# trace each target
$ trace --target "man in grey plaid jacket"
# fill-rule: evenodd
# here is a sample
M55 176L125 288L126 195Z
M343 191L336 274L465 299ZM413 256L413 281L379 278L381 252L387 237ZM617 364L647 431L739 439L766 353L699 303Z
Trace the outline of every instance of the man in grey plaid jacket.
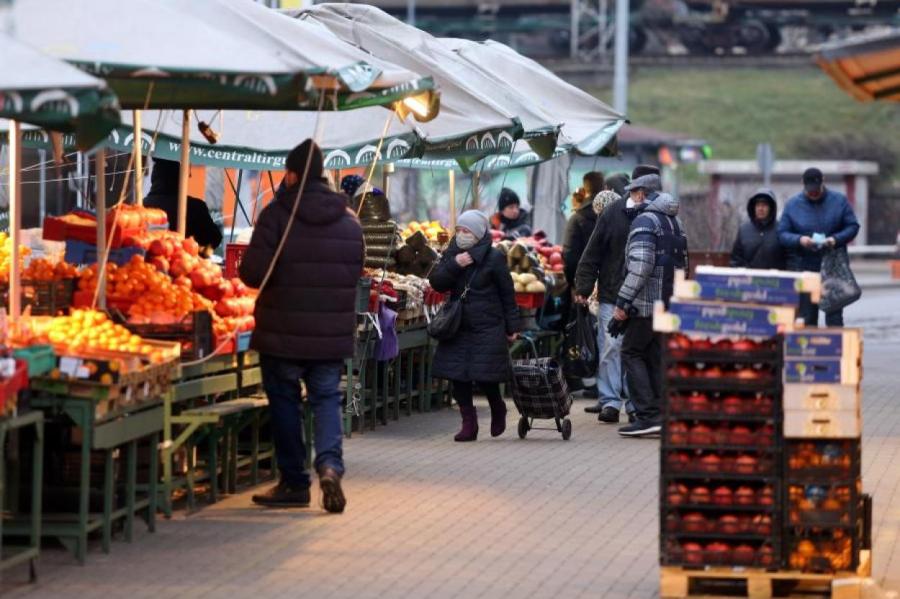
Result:
M622 360L630 397L635 407L637 418L635 422L619 429L619 435L636 437L657 434L661 431L662 380L662 359L659 335L653 332L652 319L654 303L661 300L667 303L672 294L675 269L685 268L687 263L687 239L677 216L679 208L679 199L665 193L653 194L655 174L634 180L627 189L633 194L649 194L647 208L632 222L626 253L626 278L618 294L614 318L620 321L627 321L622 349Z

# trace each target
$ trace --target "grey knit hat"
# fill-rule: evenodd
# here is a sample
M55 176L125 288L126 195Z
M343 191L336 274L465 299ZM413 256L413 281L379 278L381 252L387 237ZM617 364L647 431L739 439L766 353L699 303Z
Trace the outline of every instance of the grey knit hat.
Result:
M473 233L477 239L481 240L487 232L489 225L488 217L483 213L477 210L468 210L460 215L457 219L456 227L464 227Z
M614 191L610 190L603 190L597 194L593 200L593 211L599 216L607 206L621 198L621 196Z

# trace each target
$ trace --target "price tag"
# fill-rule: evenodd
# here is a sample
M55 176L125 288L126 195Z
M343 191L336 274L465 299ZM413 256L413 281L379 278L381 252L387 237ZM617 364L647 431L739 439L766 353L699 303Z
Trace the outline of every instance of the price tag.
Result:
M14 359L2 359L0 362L0 375L4 378L9 378L14 376L15 372L16 364Z
M143 392L144 399L148 397L150 393L150 388L149 381L148 381L144 383Z
M69 357L60 357L59 367L61 374L68 376L70 378L77 378L79 370L82 366L82 360L77 358Z
M134 387L130 386L126 388L125 399L125 403L131 403L132 399L132 394L133 388Z

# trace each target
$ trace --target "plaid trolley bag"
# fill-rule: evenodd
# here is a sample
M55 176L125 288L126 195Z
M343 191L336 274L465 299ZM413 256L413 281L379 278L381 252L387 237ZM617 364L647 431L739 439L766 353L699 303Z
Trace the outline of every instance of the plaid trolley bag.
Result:
M557 430L565 441L571 438L572 422L567 418L573 401L559 362L553 358L530 358L532 359L513 360L511 364L512 376L512 392L515 405L521 416L518 425L518 435L522 440L533 427L534 419L553 419Z

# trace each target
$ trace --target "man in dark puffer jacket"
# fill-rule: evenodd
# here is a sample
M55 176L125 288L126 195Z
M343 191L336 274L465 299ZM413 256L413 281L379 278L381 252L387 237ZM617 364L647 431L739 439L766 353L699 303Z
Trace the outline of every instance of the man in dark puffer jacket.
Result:
M278 485L264 494L252 497L256 504L281 507L308 507L310 479L305 467L300 410L300 379L304 379L315 417L316 468L323 494L323 506L330 512L343 512L345 501L339 480L343 475L341 401L339 386L344 360L354 354L356 319L356 291L365 255L361 224L347 205L346 195L332 191L323 177L323 156L317 145L309 139L291 151L286 160L285 186L261 213L240 268L240 277L249 287L260 288L274 258L276 250L290 222L287 239L269 279L256 301L256 326L250 345L260 353L263 382L269 401L278 466L283 476ZM290 221L305 170L309 169L294 220Z

